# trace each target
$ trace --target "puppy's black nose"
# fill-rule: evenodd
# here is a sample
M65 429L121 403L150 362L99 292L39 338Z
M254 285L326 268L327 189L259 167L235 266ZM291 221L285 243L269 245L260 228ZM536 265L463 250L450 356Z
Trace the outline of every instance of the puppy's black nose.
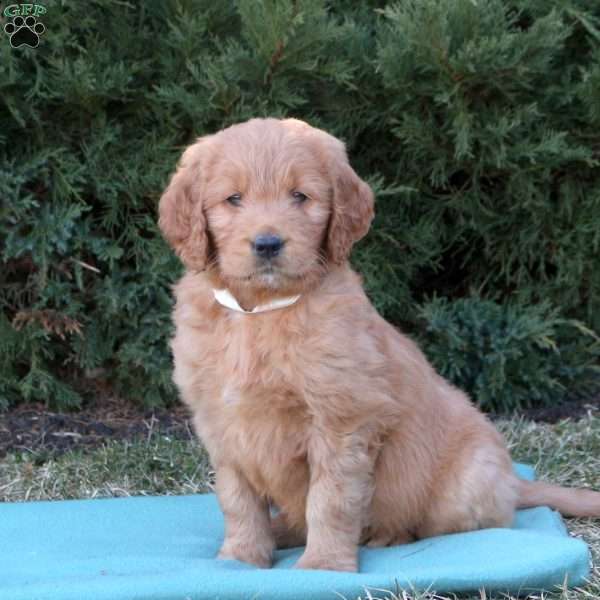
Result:
M284 242L279 236L272 234L266 234L264 235L258 235L252 244L253 250L256 255L261 258L271 258L277 256L280 252L283 246Z

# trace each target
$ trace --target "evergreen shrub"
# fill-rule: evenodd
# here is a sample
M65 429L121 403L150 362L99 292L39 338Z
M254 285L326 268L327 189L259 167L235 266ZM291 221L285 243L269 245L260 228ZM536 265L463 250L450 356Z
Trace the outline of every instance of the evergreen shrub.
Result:
M445 298L436 298L421 308L421 315L426 322L425 341L429 356L440 373L458 386L469 391L483 409L496 412L504 412L560 402L570 391L571 386L583 391L587 382L592 388L594 381L587 376L595 368L594 357L597 353L600 339L578 321L561 318L556 309L552 310L547 303L524 307L498 304L492 301L472 297L449 301Z
M156 203L183 148L198 136L255 116L294 116L326 129L346 142L354 167L377 191L377 216L373 230L354 252L353 263L364 273L368 292L383 315L423 340L436 365L489 410L554 401L563 389L587 382L598 354L592 332L600 330L600 165L600 3L583 0L403 0L395 3L306 0L151 0L141 3L94 0L86 2L46 1L40 46L13 48L1 31L0 48L0 408L25 400L44 402L56 408L77 407L88 393L114 393L155 407L175 399L167 341L170 334L170 286L182 270L156 228ZM483 343L487 319L495 340Z

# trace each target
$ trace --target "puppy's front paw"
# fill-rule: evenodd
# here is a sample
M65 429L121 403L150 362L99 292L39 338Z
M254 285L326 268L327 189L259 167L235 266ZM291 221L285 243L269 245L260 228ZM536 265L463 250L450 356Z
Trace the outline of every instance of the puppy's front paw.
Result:
M358 572L358 559L356 554L337 553L323 554L319 555L307 552L305 552L297 562L294 568L301 569L326 570L353 572Z
M272 564L272 560L273 544L254 544L244 543L231 539L226 539L223 544L218 555L218 559L232 560L236 560L251 564L261 568L270 568Z

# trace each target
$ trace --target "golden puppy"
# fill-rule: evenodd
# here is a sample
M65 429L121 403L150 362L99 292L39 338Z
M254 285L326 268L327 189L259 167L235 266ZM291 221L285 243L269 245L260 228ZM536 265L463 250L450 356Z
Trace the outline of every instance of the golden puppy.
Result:
M373 191L351 168L341 141L298 120L254 119L202 138L186 150L160 202L160 228L188 270L175 288L174 378L216 471L216 492L225 517L226 535L219 556L269 567L275 547L307 545L297 567L356 571L358 545L383 546L446 533L510 525L516 508L546 503L570 515L600 515L600 493L520 481L513 473L511 460L501 436L465 396L436 373L416 345L379 316L366 297L359 277L346 262L353 244L367 233L373 214ZM272 505L280 509L276 517L269 511Z

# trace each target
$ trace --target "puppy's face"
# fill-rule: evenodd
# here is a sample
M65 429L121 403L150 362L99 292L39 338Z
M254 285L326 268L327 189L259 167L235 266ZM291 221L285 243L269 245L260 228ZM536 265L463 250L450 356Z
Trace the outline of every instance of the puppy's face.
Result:
M225 130L218 141L220 149L206 178L204 201L208 229L214 243L219 272L225 281L277 288L307 277L324 264L323 244L331 211L330 184L316 145L280 127L256 127Z
M188 268L199 270L207 267L221 279L225 287L297 291L323 274L329 262L339 263L345 261L353 243L367 232L373 213L372 190L350 169L342 142L321 131L297 120L254 119L201 139L184 153L178 169L161 200L159 223L164 234Z

